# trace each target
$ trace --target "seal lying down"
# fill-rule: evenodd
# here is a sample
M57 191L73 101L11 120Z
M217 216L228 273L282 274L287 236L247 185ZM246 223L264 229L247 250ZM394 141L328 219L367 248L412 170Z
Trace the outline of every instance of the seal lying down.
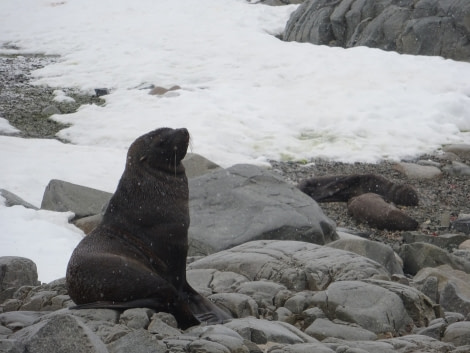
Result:
M124 172L104 214L101 224L78 244L72 255L67 268L66 281L70 297L77 304L76 309L97 308L125 309L139 307L147 307L159 311L170 312L175 316L181 328L186 328L203 322L211 324L220 323L232 317L195 291L186 281L186 260L188 248L188 230L190 221L188 203L188 184L184 167L181 162L186 153L189 142L189 132L185 129L161 128L150 132L136 139L129 149Z

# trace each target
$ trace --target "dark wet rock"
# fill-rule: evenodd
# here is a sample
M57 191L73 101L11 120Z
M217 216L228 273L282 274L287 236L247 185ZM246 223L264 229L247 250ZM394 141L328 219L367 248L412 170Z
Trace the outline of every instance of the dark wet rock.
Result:
M470 34L470 29L468 23L468 15L470 11L470 3L460 0L438 1L434 0L406 1L382 0L335 0L310 0L303 3L291 16L284 31L283 39L288 41L309 42L313 44L339 46L347 48L359 46L365 46L412 55L437 55L458 60L470 61L470 46L466 40Z
M391 275L394 274L403 274L402 264L391 247L385 244L360 238L353 238L349 239L341 239L327 244L327 246L356 253L357 254L366 257L379 263L387 269Z
M15 194L9 191L4 189L0 189L0 196L4 198L5 200L5 205L8 207L19 205L28 208L36 210L38 209L37 207L27 202Z
M267 239L296 240L320 244L324 244L338 239L333 221L326 217L316 202L292 185L288 184L278 176L264 169L251 165L236 165L230 168L216 171L189 180L190 197L189 202L190 207L191 225L189 232L189 255L205 255L236 246L252 240Z
M453 222L451 223L451 227L453 230L461 232L467 234L465 235L470 235L470 215L465 215L463 216L459 216L459 218Z

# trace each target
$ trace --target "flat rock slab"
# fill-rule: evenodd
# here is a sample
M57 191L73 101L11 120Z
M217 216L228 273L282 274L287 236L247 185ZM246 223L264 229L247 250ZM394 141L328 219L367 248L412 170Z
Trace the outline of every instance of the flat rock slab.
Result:
M221 271L231 271L244 276L252 281L265 279L281 284L291 290L301 291L306 289L311 290L324 290L330 283L335 281L354 280L367 278L390 279L389 273L383 266L372 260L354 253L341 250L303 242L291 241L261 240L240 245L234 248L216 253L189 264L187 269L215 269Z
M236 165L230 168L218 170L189 180L190 195L189 200L191 223L189 230L189 255L206 255L233 247L254 240L266 239L295 240L318 244L324 244L338 239L334 222L326 216L316 202L292 185L288 184L278 176L264 169L251 165Z

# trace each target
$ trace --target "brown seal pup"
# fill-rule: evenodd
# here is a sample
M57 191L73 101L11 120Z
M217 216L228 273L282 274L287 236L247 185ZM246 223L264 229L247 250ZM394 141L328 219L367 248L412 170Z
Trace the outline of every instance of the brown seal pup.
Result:
M160 128L138 138L129 148L125 170L103 216L102 222L78 244L72 255L67 268L66 281L70 297L78 306L74 308L108 308L121 309L137 307L148 307L158 311L165 311L174 314L180 327L184 328L204 322L209 323L219 323L231 317L211 302L196 292L186 281L186 261L188 246L189 209L188 204L188 184L184 167L181 162L186 153L189 141L189 132L185 129Z
M396 230L417 230L419 223L397 208L385 201L382 196L374 193L365 193L351 199L348 203L348 210L352 217L361 222L366 222L371 226L379 229Z
M416 206L419 201L417 192L412 186L404 184L396 184L379 175L371 174L357 174L353 175L339 175L315 177L304 180L298 184L298 188L318 202L346 202L356 196L366 193L375 193L381 195L388 201L399 205Z

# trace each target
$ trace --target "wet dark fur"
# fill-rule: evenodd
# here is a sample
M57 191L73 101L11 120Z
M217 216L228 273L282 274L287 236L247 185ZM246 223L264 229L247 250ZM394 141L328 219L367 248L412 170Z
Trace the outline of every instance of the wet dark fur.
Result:
M172 312L183 329L201 322L219 323L231 317L211 302L197 293L186 281L186 259L188 247L187 237L189 224L188 193L188 184L184 168L181 162L186 153L189 141L189 135L186 129L178 129L160 128L140 137L129 148L125 170L115 193L109 203L101 223L95 230L82 240L74 251L68 265L66 278L69 294L79 308L108 308L123 309L135 307L149 307L159 311Z
M402 185L393 183L381 176L373 174L364 174L362 175L340 175L316 177L305 180L298 184L298 188L318 202L346 202L356 196L366 193L375 193L381 195L387 201L400 205L414 206L418 205L419 199L416 191L411 185Z

